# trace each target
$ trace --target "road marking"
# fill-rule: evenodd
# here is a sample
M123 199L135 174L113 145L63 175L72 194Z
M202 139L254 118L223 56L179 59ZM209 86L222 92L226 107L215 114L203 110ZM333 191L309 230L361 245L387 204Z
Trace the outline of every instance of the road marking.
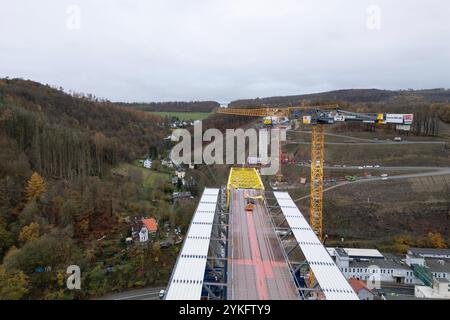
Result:
M246 213L247 217L248 231L251 249L252 259L253 263L255 266L256 276L258 291L259 296L260 300L267 300L267 286L265 280L266 276L263 262L261 258L261 254L259 248L253 216L253 213Z

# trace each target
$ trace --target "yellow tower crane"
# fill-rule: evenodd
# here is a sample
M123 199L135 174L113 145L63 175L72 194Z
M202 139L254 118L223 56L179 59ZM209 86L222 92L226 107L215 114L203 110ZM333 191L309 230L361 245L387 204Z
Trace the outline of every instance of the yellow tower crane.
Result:
M244 109L224 108L217 109L217 113L228 115L232 115L253 117L302 118L304 124L312 126L311 161L310 202L310 224L313 229L321 241L323 241L323 205L324 139L324 124L334 124L338 122L350 122L376 124L401 124L405 126L411 125L412 119L412 115L405 117L401 115L373 113L358 113L340 110L338 105L324 105L306 106L302 105L297 107L272 108L248 108ZM277 174L277 180L281 175L281 170ZM279 167L281 169L281 162Z

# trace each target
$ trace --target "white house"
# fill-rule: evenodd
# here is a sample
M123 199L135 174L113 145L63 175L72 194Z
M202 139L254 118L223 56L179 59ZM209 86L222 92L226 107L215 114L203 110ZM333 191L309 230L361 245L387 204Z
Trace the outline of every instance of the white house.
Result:
M162 160L161 161L161 165L164 166L172 168L173 166L173 164L171 160L169 159L164 159Z
M182 168L177 168L175 172L175 174L178 178L183 179L184 179L184 178L186 174L185 170Z
M143 168L144 167L148 169L151 169L152 165L152 161L150 159L146 159L143 164Z
M141 243L149 241L148 240L148 231L146 227L144 227L146 226L142 227L139 233L139 238Z

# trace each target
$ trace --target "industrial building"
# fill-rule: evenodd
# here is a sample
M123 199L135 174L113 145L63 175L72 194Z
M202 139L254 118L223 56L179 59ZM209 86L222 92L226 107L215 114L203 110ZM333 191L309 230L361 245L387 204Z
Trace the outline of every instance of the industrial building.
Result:
M385 282L389 282L401 284L413 284L417 283L414 274L410 267L395 256L386 254L384 255L375 249L366 249L328 248L331 255L335 260L336 264L347 279L356 278L364 281Z
M435 278L431 287L429 286L415 286L415 297L425 299L450 299L450 282L448 279L440 278Z

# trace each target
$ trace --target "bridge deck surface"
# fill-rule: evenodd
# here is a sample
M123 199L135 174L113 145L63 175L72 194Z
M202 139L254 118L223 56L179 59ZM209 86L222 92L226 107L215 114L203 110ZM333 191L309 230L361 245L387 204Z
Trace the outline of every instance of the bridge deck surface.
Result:
M241 190L230 190L230 237L231 243L229 266L229 275L230 285L228 293L228 299L235 300L283 300L300 299L294 280L290 272L271 222L267 209L261 200L256 200L253 213L246 213L244 194L259 195L261 191L255 190Z

